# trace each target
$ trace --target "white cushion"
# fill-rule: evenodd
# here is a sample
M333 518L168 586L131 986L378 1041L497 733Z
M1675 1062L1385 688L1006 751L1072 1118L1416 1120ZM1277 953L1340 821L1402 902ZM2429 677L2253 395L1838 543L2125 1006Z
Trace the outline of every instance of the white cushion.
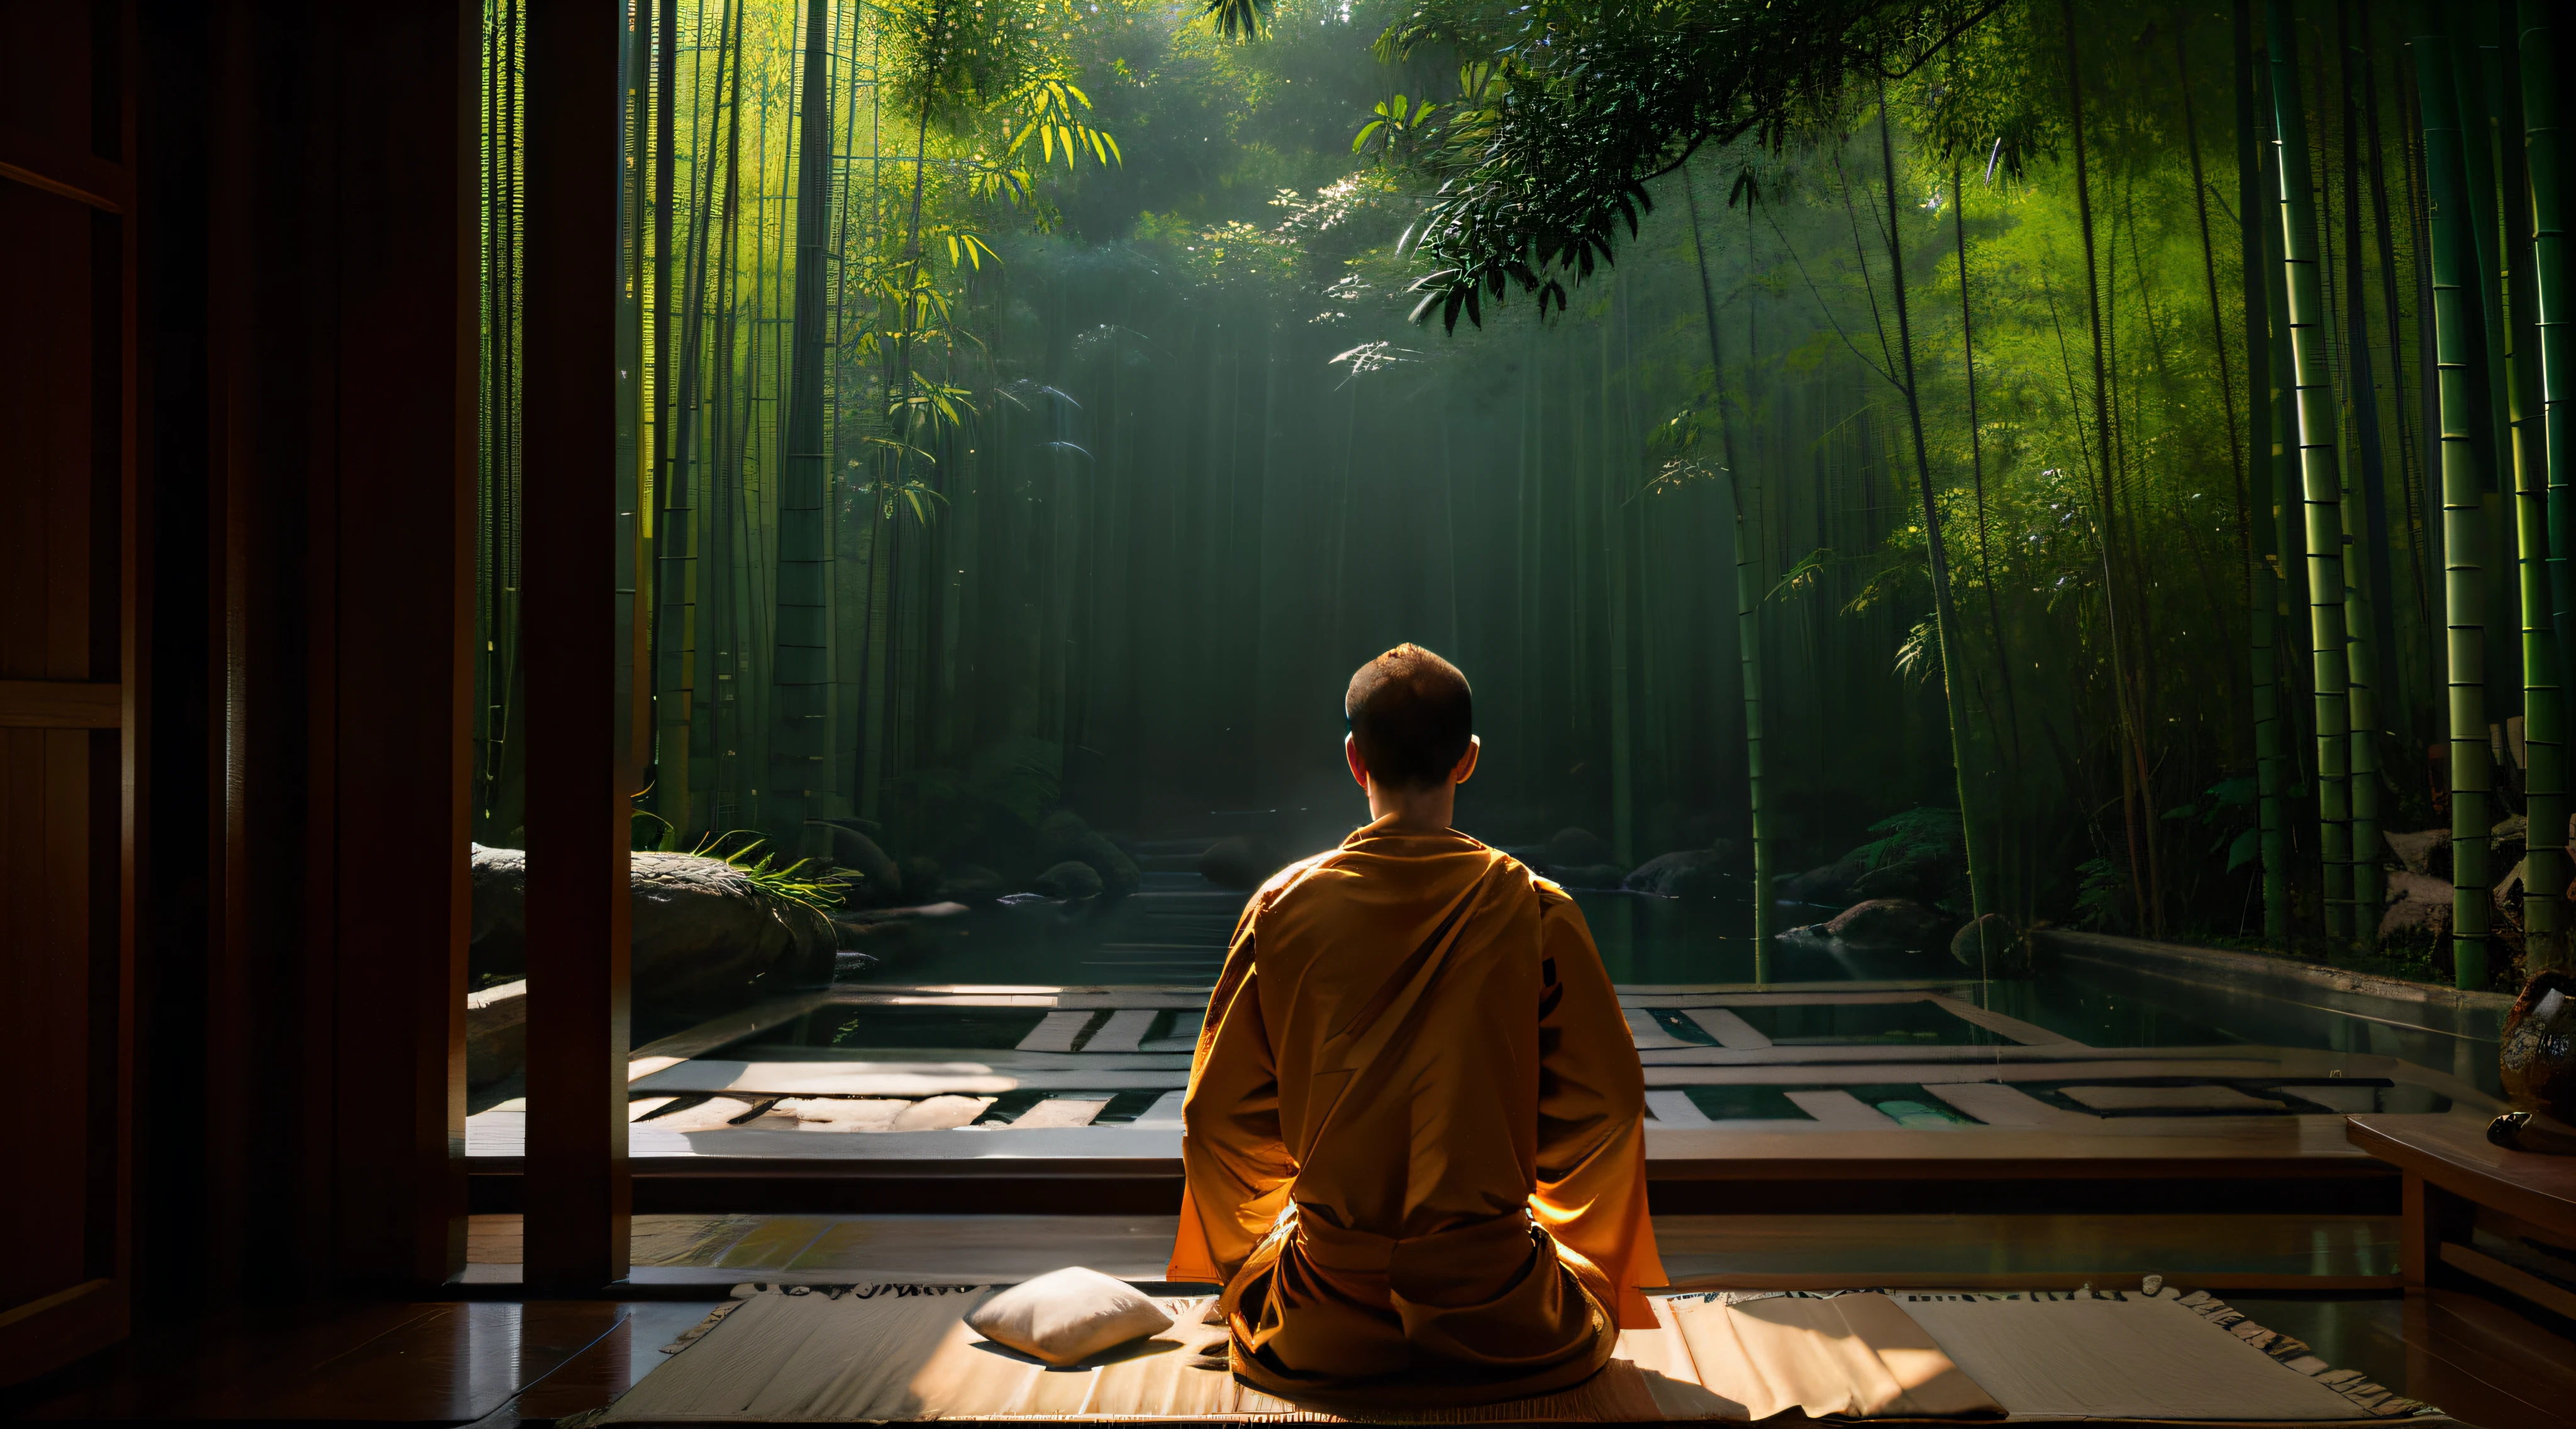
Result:
M977 1307L966 1319L969 1326L989 1339L1054 1365L1067 1365L1121 1343L1169 1328L1173 1320L1151 1300L1125 1283L1084 1267L1058 1270L1002 1291Z

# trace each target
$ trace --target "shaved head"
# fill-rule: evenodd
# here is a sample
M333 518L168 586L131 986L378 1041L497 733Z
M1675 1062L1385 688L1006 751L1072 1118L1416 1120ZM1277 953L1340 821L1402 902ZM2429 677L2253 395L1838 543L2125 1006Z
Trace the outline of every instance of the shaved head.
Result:
M1472 695L1466 678L1453 664L1427 649L1406 642L1360 666L1349 683L1344 706L1350 733L1366 769L1380 784L1393 788L1421 788L1442 784L1466 754L1473 734Z

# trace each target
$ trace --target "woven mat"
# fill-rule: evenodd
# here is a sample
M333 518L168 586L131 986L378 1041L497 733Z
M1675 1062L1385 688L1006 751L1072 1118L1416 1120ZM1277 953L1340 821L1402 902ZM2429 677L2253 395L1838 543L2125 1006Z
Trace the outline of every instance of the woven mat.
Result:
M963 1319L992 1287L878 1285L851 1287L745 1287L612 1407L580 1417L581 1426L922 1421L934 1419L1057 1419L1090 1422L1163 1421L1446 1423L1635 1423L1682 1420L1991 1418L2348 1426L2430 1411L2297 1353L2307 1347L2260 1330L2206 1295L1735 1293L1656 1298L1657 1328L1623 1332L1616 1358L1590 1382L1551 1396L1449 1410L1390 1413L1350 1405L1290 1404L1194 1364L1203 1350L1223 1350L1224 1327L1204 1325L1207 1298L1159 1299L1174 1327L1077 1365L1057 1369L983 1339Z

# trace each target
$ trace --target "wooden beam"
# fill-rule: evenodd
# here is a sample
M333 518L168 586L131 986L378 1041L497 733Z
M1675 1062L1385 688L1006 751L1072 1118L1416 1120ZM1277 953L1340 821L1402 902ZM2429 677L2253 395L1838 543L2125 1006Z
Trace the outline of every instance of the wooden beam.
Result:
M631 772L616 666L630 655L615 640L617 489L615 474L615 307L618 297L619 53L622 7L613 0L569 0L526 8L524 450L522 646L526 678L526 948L530 984L526 1281L534 1286L593 1291L626 1275L631 1198L626 1133L630 921L628 897Z

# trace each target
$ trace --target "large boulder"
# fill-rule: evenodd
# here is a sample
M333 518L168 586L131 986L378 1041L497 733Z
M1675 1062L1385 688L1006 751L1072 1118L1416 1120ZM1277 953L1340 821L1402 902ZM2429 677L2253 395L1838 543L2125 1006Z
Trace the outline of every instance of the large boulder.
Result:
M993 902L1009 891L1006 880L992 869L969 863L950 867L937 889L938 898L970 905Z
M1616 864L1617 860L1614 851L1606 841L1584 829L1569 826L1552 835L1542 859L1551 871Z
M1919 853L1889 861L1868 870L1852 881L1847 896L1857 900L1904 898L1926 901L1938 899L1955 880L1957 869L1951 860L1937 853Z
M469 970L476 975L524 974L524 931L522 919L525 871L525 851L471 844L469 848L472 906L469 945Z
M2029 944L2019 936L2011 921L2001 914L1987 913L1965 924L1954 933L1949 944L1950 954L1961 966L1985 976L2008 976L2029 972Z
M1052 898L1065 899L1086 899L1098 896L1103 891L1104 883L1100 873L1087 863L1075 859L1054 864L1037 876L1033 885L1037 891Z
M823 911L764 890L743 870L716 859L678 853L634 853L630 876L633 935L632 979L638 1006L683 1008L742 993L762 978L785 984L822 983L830 979L837 939Z
M897 864L868 832L857 826L864 821L850 820L817 821L830 831L832 861L840 869L857 871L866 880L865 899L871 903L889 903L899 901L903 890L903 875Z
M2491 870L2509 869L2524 857L2528 840L2528 819L2521 815L2512 815L2496 822L2491 828L2486 866Z
M1738 891L1735 881L1724 867L1732 852L1730 848L1722 846L1703 849L1669 852L1655 857L1628 874L1622 883L1626 890L1670 898L1714 898L1728 896Z
M715 1009L747 998L761 985L789 986L828 982L838 941L830 921L822 911L764 889L747 871L720 860L686 853L636 852L630 856L631 982L634 1006L647 1011ZM524 897L526 862L524 851L475 847L471 850L474 917L469 965L477 974L525 971Z
M924 856L917 855L905 859L900 863L902 901L910 906L934 901L940 897L939 890L945 879L944 869L936 860Z
M1813 930L1851 945L1916 950L1937 946L1948 919L1934 909L1911 899L1890 898L1866 900L1853 905L1831 920Z
M1239 891L1250 891L1259 888L1268 877L1289 862L1271 844L1259 838L1236 835L1218 839L1198 857L1197 870L1203 878L1221 888Z
M2454 912L2453 889L2448 880L2409 870L2395 870L2385 874L2385 890L2388 900L2377 931L2380 942L2401 941L2439 948L2446 944Z
M1779 880L1776 895L1784 901L1822 907L1843 906L1850 902L1854 883L1871 870L1864 859L1848 858Z
M2409 833L2387 832L2383 836L2391 851L2409 873L2446 879L2451 875L2449 843L2450 831L2446 828L2436 828Z
M1071 810L1059 809L1042 821L1038 833L1039 853L1051 866L1073 861L1087 864L1098 876L1105 891L1121 895L1136 891L1141 885L1142 872L1136 863L1108 837L1095 830Z

